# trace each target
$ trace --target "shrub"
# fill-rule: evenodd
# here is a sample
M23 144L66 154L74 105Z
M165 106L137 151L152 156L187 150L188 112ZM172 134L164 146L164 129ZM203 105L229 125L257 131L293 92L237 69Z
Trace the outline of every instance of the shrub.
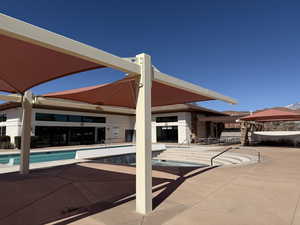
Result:
M10 136L0 136L0 149L10 149L14 148L13 144L11 142Z
M21 147L21 136L15 136L14 140L15 138L15 144L16 148L20 149Z
M31 136L31 142L30 147L32 148L36 148L38 144L39 138L38 136ZM16 148L21 149L21 136L15 136L15 144Z
M3 142L9 142L10 144L11 141L10 136L0 136L0 140L1 144Z
M12 143L8 142L0 142L0 149L13 149L14 147L14 145Z

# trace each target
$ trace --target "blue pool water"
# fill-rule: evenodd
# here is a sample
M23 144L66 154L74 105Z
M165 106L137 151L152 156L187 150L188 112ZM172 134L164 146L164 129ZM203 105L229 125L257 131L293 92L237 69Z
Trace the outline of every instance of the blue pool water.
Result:
M99 147L97 148L89 148L81 149L53 151L37 152L32 152L30 155L30 163L34 163L54 161L62 160L75 159L77 151L88 150L94 150L98 149L99 150L107 148L105 147ZM130 153L124 155L114 156L110 156L99 159L99 162L116 164L135 165L136 158L134 153ZM165 160L152 159L152 165L155 166L183 167L203 167L208 165L186 162L171 161ZM0 155L0 164L16 165L20 164L20 154L16 153ZM109 148L129 147L134 145L123 145L121 146L109 146ZM154 156L158 153L153 152Z
M122 165L126 165L135 166L136 164L136 155L134 154L125 154L127 155L113 156L107 157L99 159L97 160L100 162L104 163ZM162 166L171 167L205 167L209 165L204 164L188 162L178 161L165 160L157 159L152 159L152 165L155 166L164 167ZM159 153L153 152L151 157L155 157L160 154Z
M152 164L153 166L166 167L205 167L209 165L197 163L186 162L172 161L168 160L152 159ZM136 165L135 161L134 163L130 163L128 164L134 166Z
M186 162L172 161L166 160L152 159L152 165L155 166L161 166L178 167L205 167L208 165L204 164L196 163Z
M30 163L46 162L51 161L64 160L71 159L75 159L76 153L78 150L82 151L83 150L105 149L107 147L100 147L98 148L91 148L79 149L62 151L41 152L36 152L30 153ZM13 161L13 165L17 165L20 164L20 154L14 153L16 154L10 154L0 155L0 164L7 164L11 161ZM109 148L127 147L133 145L123 145L121 146L110 146Z

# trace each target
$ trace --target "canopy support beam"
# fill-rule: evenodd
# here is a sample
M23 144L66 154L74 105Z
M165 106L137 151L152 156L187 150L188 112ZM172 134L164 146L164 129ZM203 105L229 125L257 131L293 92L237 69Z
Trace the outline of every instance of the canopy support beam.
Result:
M0 100L5 101L17 102L21 102L22 100L22 96L20 95L15 94L7 95L0 94Z
M136 107L136 174L136 212L143 214L149 214L152 210L152 161L151 163L152 155L151 126L151 94L152 76L153 70L152 72L151 56L144 54L137 55L138 61L141 66L141 72L139 85L137 102Z
M171 86L176 88L185 90L190 92L208 97L209 97L213 100L220 100L233 104L237 104L237 101L231 98L210 90L191 83L166 74L158 71L158 70L154 68L153 71L153 79L158 82Z
M22 104L23 113L22 116L22 124L21 143L21 147L20 170L20 174L28 174L29 172L29 162L30 150L31 134L31 130L32 110L32 105L33 101L32 94L30 91L26 91L23 97Z
M78 57L85 60L122 71L126 73L133 73L138 74L140 69L138 65L129 60L124 59L101 50L87 45L41 28L11 17L4 14L0 13L0 34L1 34L31 43L40 46L60 52L69 55Z
M48 97L36 96L35 101L35 105L40 106L47 106L62 107L66 107L78 109L91 110L95 110L100 112L102 111L106 112L122 113L131 114L135 114L135 109L114 106L98 105L91 104L82 102L77 102L75 101Z

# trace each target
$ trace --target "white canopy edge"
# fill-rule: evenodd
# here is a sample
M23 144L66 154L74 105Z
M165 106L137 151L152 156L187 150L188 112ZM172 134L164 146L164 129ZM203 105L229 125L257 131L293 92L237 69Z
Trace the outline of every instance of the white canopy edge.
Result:
M111 54L104 51L87 45L47 30L22 21L6 15L0 13L0 34L1 34L21 40L50 49L80 58L92 62L108 67L116 69L124 72L129 73L140 74L140 66L137 64L128 60L123 59L117 56Z
M99 105L90 104L81 102L73 101L64 99L54 98L50 98L46 97L36 96L34 99L34 103L35 105L59 107L66 107L78 109L89 110L96 110L100 112L104 111L105 112L119 113L130 114L135 114L135 109L128 108L124 107L109 106ZM17 94L5 95L0 94L0 100L4 101L17 102L21 103L22 101L22 96Z
M131 114L135 114L135 109L126 108L126 107L107 106L101 105L97 105L85 103L74 101L56 98L54 98L42 97L40 96L35 98L34 104L36 105L47 106L66 107L79 109L92 110L102 111L107 112L118 113Z
M238 102L234 99L223 95L208 89L202 87L183 80L173 77L164 73L160 72L155 69L153 69L153 73L154 75L153 79L158 82L177 88L181 89L197 94L208 97L214 99L224 101L228 103L235 104Z
M19 102L19 103L22 102L22 96L20 95L14 94L6 95L0 94L0 100L4 101Z
M88 61L96 63L131 74L140 74L141 70L139 65L133 60L121 58L96 48L87 45L63 36L38 27L0 13L0 34L1 34L31 43L61 52L70 55L78 57ZM154 67L153 72L153 79L159 82L200 95L206 96L213 99L220 100L233 104L237 104L237 101L231 98L210 90L160 72Z
M254 132L255 135L268 136L300 136L300 131L258 131Z

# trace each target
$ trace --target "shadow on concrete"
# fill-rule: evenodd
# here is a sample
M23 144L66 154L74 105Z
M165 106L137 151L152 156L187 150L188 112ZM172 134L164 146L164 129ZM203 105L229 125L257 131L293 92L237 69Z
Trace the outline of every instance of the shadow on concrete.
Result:
M176 168L181 172L180 176L176 179L163 186L160 187L160 189L164 188L164 190L159 194L153 198L153 209L157 208L160 204L170 196L173 192L177 190L177 188L181 185L188 179L201 174L217 167L218 166L213 166L215 167L209 167L201 168L201 170L199 170L198 171L199 167L179 168ZM190 174L191 170L192 172L193 170L197 170L196 172ZM184 172L185 170L185 174Z
M14 173L0 175L0 224L26 225L52 223L55 221L62 221L55 224L67 224L100 212L120 205L135 199L135 169L122 166L114 166L96 163L85 163L35 170L28 175L24 176ZM154 209L160 204L172 193L187 179L207 171L210 167L189 175L193 168L182 168L176 171L180 173L179 177L175 180L166 178L153 177L153 192L165 189L153 199ZM168 172L174 172L174 168L155 168L153 169Z

